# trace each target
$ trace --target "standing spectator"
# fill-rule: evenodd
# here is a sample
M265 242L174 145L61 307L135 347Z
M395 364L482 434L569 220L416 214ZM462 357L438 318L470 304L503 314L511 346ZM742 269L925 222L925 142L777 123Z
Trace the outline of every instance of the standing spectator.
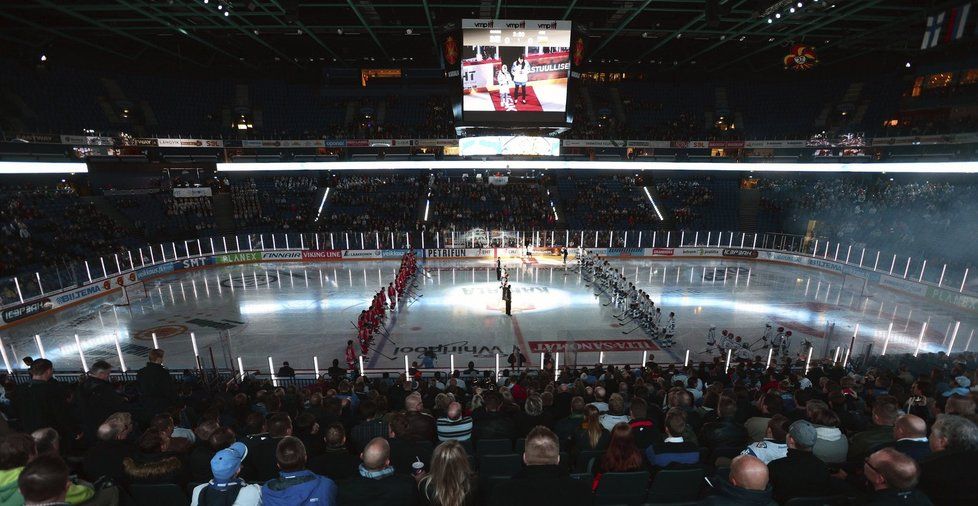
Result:
M894 505L917 506L931 506L931 501L921 492L916 489L920 473L919 467L914 459L892 448L885 448L870 455L864 462L864 475L874 491L860 504L868 506L883 506Z
M98 428L111 414L122 411L127 411L125 398L118 393L110 381L111 365L102 359L92 364L91 369L79 388L78 397L80 405L82 427L86 444L94 444L97 440Z
M514 475L513 479L497 484L491 493L490 506L538 506L544 504L558 504L562 506L584 506L593 504L593 498L587 481L575 480L562 474L559 467L559 441L555 434L545 427L536 427L527 435L523 457L526 467Z
M156 415L165 412L176 403L177 393L174 381L167 369L163 367L164 351L160 349L150 350L147 365L136 373L142 411L141 421L146 422Z
M974 471L978 466L978 425L962 416L940 414L931 431L929 439L932 454L921 461L920 489L937 505L952 505L971 504L978 495L978 482L974 478Z
M296 374L294 369L290 366L288 361L284 361L282 366L277 373L277 377L282 378L289 378L294 379Z
M62 385L52 379L54 374L53 363L46 359L37 359L31 363L29 370L31 381L18 387L13 405L13 411L20 420L21 429L27 432L32 432L41 428L50 427L56 429L63 440L68 441L74 440L76 432L66 400L66 393Z
M446 441L436 447L432 456L431 469L430 473L422 473L418 482L421 504L433 506L473 506L477 505L476 477L471 471L467 455L464 449L457 441Z
M451 402L447 408L446 416L437 420L437 427L438 439L443 442L451 440L462 441L469 441L471 437L473 422L471 417L463 415L461 405L457 402Z
M281 439L277 445L275 457L279 471L279 477L269 480L261 487L261 504L272 506L293 506L298 505L335 506L337 502L337 486L332 480L315 474L305 468L307 457L304 445L298 438L290 436Z
M741 455L734 458L731 463L729 479L718 477L713 478L714 489L712 494L701 503L705 506L773 506L777 504L773 501L771 488L769 484L769 474L768 467L758 458L748 455Z
M256 484L248 484L239 477L242 467L242 463L248 455L247 447L242 443L234 443L230 447L217 452L210 461L210 465L213 478L208 482L195 487L191 495L191 506L256 506L262 504L260 486Z
M791 424L788 431L787 440L788 449L786 457L772 461L768 466L775 500L781 502L794 497L819 496L830 495L830 478L828 466L812 453L812 449L816 443L817 438L816 427L806 420L800 420Z
M416 504L415 483L409 476L394 473L394 469L390 464L390 447L387 441L382 438L374 438L365 447L361 455L361 463L358 470L358 476L343 484L339 492L338 501L339 506L412 506Z

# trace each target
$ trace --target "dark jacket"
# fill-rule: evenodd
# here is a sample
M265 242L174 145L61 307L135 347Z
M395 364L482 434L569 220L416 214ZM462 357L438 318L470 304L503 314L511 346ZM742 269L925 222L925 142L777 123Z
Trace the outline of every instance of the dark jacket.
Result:
M85 437L90 445L97 441L97 429L111 414L122 411L128 411L124 397L118 393L110 382L90 376L79 386L78 399L82 419L81 422Z
M473 436L477 439L514 439L516 432L516 426L514 418L510 415L499 412L492 412L481 410L476 410L473 414Z
M591 492L591 482L587 480L575 480L562 473L559 466L553 465L545 466L528 466L514 475L512 479L496 484L491 493L489 506L537 506L547 504L552 504L564 506L587 506L593 504L593 496Z
M921 474L918 489L922 491L938 506L950 505L973 504L978 496L978 480L975 480L975 470L978 466L978 451L973 450L962 452L943 451L934 453L920 462Z
M359 462L358 457L352 454L344 447L338 448L327 448L324 453L310 459L307 464L308 469L316 474L330 478L336 481L342 481L350 478L356 475Z
M213 477L210 465L210 461L216 454L205 441L201 445L199 441L192 449L187 457L187 462L191 481L197 483L208 482Z
M332 480L317 475L307 470L292 472L281 472L279 476L266 482L262 487L262 504L272 506L297 506L302 505L325 506L332 506L336 505L337 487Z
M248 449L248 457L243 461L242 477L249 483L263 483L279 476L276 457L276 449L278 444L283 438L271 437L266 433L248 436L244 441Z
M343 506L413 506L417 503L415 483L413 478L406 475L394 474L383 478L373 479L363 477L358 475L341 486L338 497L338 505Z
M636 445L639 449L643 451L651 445L664 439L662 434L651 419L637 419L632 421L628 424L632 429Z
M38 429L48 427L54 428L59 434L62 441L70 441L74 438L76 429L67 405L65 387L57 382L33 380L17 387L16 394L13 399L14 412L20 420L21 429L25 432L30 433Z
M873 492L861 500L856 503L862 506L932 506L933 504L925 494L917 490L901 491L890 489L886 489Z
M849 462L858 463L870 455L872 449L883 444L894 441L892 426L874 426L874 427L864 431L856 433L851 437L848 452L848 458Z
M144 419L148 420L157 414L165 412L177 401L177 393L174 381L166 368L159 364L147 362L146 366L137 372L137 380L140 398Z
M651 445L646 448L645 453L646 458L650 465L657 467L666 467L672 464L695 464L699 462L700 458L700 449L695 443L687 441L681 442L658 442Z
M714 485L713 494L704 499L701 504L705 506L773 506L777 504L772 497L772 490L770 485L763 491L757 491L749 490L734 486L727 480L723 478L717 477L712 479Z
M719 448L743 448L748 443L749 437L747 430L743 425L735 422L732 418L728 418L709 423L704 424L701 429L698 438L699 445L710 448L711 450Z
M928 441L922 441L902 440L888 443L874 448L871 453L886 447L891 447L909 456L919 462L931 455L931 450Z
M418 460L424 463L426 469L430 469L430 462L434 447L433 443L426 441L407 441L400 438L389 438L388 440L390 447L390 465L394 467L396 473L403 474L411 474L413 470L411 465Z
M88 450L83 458L81 475L89 482L95 482L102 476L110 477L118 483L124 481L125 475L122 461L127 457L133 457L137 452L136 447L129 441L112 440L108 441L100 441Z
M831 489L830 474L828 467L810 451L803 451L789 448L786 457L772 461L768 465L771 483L775 500L782 503L789 498L832 495Z
M434 441L436 438L436 421L433 417L423 413L415 412L407 412L404 417L407 423L408 429L405 434L398 434L399 438L414 440Z

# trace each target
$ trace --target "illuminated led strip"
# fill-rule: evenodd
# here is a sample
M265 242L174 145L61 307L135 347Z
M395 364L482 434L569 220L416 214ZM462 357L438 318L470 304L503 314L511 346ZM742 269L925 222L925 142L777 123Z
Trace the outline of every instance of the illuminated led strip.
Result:
M868 173L925 173L929 174L952 173L978 173L978 162L898 163L780 163L662 162L623 161L619 162L548 160L443 160L439 161L299 162L245 163L217 163L217 170L223 172L294 171L393 170L423 169L428 170L504 170L508 169L521 170L573 169L584 170L652 170L675 171L745 172Z
M36 162L0 162L0 174L64 174L87 173L88 169L87 164L83 163Z

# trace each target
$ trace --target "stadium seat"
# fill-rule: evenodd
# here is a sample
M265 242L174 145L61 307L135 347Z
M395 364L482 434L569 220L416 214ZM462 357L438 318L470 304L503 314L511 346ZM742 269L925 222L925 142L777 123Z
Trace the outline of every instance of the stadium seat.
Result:
M479 458L479 473L485 476L500 476L502 475L511 476L520 470L523 464L522 455L516 454L502 454L498 455L481 455Z
M144 506L168 506L188 504L189 499L180 486L173 484L154 484L152 485L130 485L129 490L130 497L133 505Z
M704 470L700 467L695 467L662 469L656 473L648 490L647 501L655 503L664 503L697 500L703 485Z
M850 502L849 498L843 494L841 495L810 497L797 497L790 499L784 503L784 506L847 506Z
M489 439L477 441L476 452L479 456L488 455L492 455L511 454L513 451L512 441L507 439Z
M649 473L645 471L636 471L638 472L605 473L601 476L600 481L595 491L595 503L599 505L624 504L639 504L645 499L649 478Z
M588 466L592 459L599 458L604 454L604 450L586 450L579 453L576 458L574 466L574 472L583 472L588 471Z

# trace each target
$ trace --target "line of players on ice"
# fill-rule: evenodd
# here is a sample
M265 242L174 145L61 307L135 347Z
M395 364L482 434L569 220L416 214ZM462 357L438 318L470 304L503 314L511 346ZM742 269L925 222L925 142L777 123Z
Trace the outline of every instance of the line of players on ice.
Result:
M579 248L578 257L580 269L586 280L593 283L598 290L596 296L603 292L611 299L610 304L622 309L622 313L614 316L621 321L635 323L662 347L669 348L675 344L676 326L676 315L671 311L663 326L661 308L656 307L648 293L635 287L633 283L627 281L623 273L601 257L585 250ZM768 323L762 336L750 344L739 336L724 329L718 337L715 325L710 328L706 337L707 348L700 354L710 354L717 353L724 358L729 350L733 358L740 360L750 360L755 351L773 349L772 356L784 360L790 359L792 339L792 332L781 327L774 331L772 324ZM812 345L810 341L804 339L799 357L803 357Z
M410 294L410 290L417 288L413 281L418 269L416 256L412 251L403 255L400 267L396 277L388 286L386 292L383 287L374 295L369 308L361 312L356 325L357 335L361 350L361 355L366 356L373 341L375 332L382 331L381 323L385 319L389 301L389 309L393 312L396 308L398 300ZM345 358L351 370L356 360L355 352L351 340L347 348Z

